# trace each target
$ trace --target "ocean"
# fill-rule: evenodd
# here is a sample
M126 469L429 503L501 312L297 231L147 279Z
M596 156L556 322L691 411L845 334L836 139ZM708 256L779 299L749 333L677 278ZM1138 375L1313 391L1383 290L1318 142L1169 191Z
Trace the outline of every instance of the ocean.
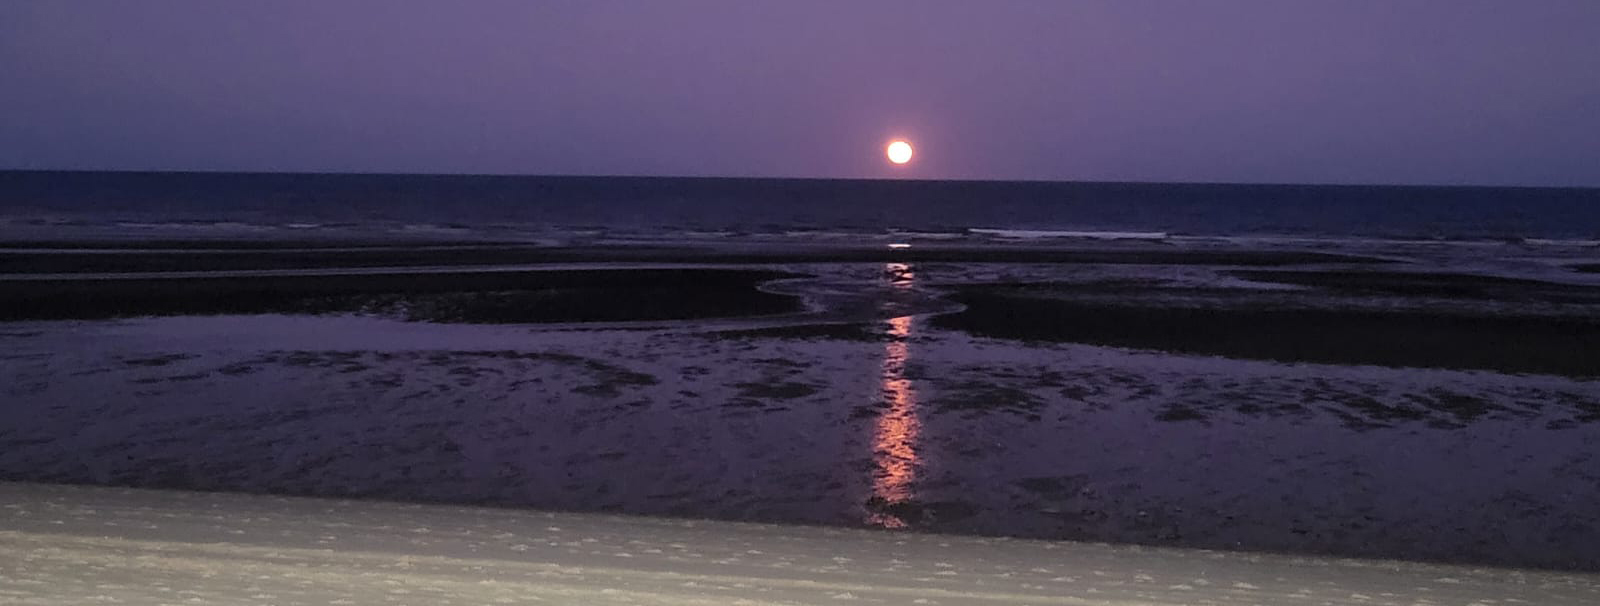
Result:
M718 178L2 171L0 175L0 234L13 236L74 229L165 227L197 232L296 233L361 226L407 232L509 237L560 230L612 230L670 238L676 232L747 234L805 232L970 234L972 230L1026 230L1034 235L1132 232L1174 236L1280 236L1446 240L1555 240L1600 241L1600 189L1547 188L1195 184Z

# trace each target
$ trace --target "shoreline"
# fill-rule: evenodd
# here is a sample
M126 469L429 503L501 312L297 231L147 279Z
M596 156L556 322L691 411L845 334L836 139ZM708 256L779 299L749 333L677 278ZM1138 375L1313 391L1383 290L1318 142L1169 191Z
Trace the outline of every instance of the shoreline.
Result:
M150 316L237 314L352 314L447 323L603 323L781 317L785 324L872 322L891 316L963 305L965 309L933 318L934 325L978 335L1026 341L1074 343L1264 360L1547 373L1578 377L1600 375L1600 360L1585 352L1600 351L1600 323L1589 318L1600 309L1600 286L1414 269L1401 261L1320 252L962 247L903 250L827 247L734 250L714 248L472 246L309 251L263 250L194 253L0 253L0 274L20 271L0 280L0 321L85 320ZM878 284L860 268L878 264L923 275L918 283ZM772 327L771 334L855 334L849 330ZM1081 267L1148 277L1080 278ZM1043 268L1032 277L996 278L1021 267ZM1379 269L1375 263L1396 264L1406 271ZM762 286L775 281L792 283L776 290ZM644 267L605 267L632 261ZM1207 274L1212 282L1183 282ZM850 274L851 285L831 284ZM473 266L493 260L504 267Z

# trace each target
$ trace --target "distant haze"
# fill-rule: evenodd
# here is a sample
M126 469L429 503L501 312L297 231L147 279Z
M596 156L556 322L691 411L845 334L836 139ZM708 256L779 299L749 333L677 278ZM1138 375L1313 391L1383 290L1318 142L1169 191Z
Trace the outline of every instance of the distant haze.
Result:
M886 178L1555 185L1600 186L1600 0L1418 0L792 1L547 1L461 2L8 0L0 5L0 168L848 177ZM918 154L906 167L889 166L882 149L892 137L911 140Z

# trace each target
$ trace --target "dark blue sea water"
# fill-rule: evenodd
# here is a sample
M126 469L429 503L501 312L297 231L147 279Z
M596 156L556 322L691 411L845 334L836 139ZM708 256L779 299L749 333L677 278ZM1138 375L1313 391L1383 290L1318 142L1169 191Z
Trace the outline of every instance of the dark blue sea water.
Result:
M0 220L12 225L43 222L151 221L230 222L271 226L291 223L352 224L379 221L466 228L509 224L649 230L719 230L751 232L807 230L880 232L886 230L959 231L971 228L1107 231L1158 231L1178 235L1215 236L1282 235L1451 239L1600 238L1600 189L1018 182L585 177L77 172L0 172Z

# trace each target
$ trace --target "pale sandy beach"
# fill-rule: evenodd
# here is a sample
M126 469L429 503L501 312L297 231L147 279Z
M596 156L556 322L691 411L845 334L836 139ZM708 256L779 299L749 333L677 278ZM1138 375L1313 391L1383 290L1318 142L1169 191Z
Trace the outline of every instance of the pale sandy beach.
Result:
M719 605L732 603L781 605L857 603L956 605L1206 604L1277 603L1392 605L1529 603L1556 606L1590 604L1600 596L1600 579L1589 574L1082 543L967 537L644 517L170 491L0 483L0 568L6 575L0 599L14 604L202 602L212 604L502 604L506 603Z

